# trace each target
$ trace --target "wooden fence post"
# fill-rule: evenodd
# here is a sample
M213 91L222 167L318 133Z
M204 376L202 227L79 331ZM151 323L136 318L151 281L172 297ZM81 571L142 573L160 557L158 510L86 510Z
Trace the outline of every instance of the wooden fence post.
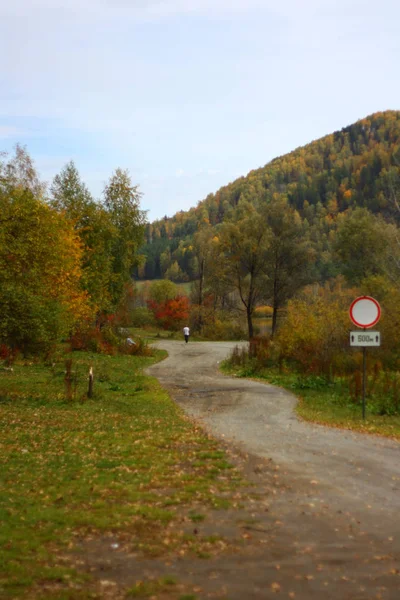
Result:
M89 374L88 394L88 398L92 398L93 394L93 384L94 380L93 371L93 367L90 367Z

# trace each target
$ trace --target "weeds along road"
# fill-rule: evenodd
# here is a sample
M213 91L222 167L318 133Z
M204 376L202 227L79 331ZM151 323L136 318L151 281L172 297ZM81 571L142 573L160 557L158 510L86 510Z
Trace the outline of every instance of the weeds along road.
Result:
M218 370L219 363L228 356L235 342L207 342L191 343L163 341L156 345L168 351L168 359L151 367L147 372L157 378L189 415L201 421L211 433L253 455L273 460L274 465L290 484L292 491L290 502L299 510L303 507L325 508L327 514L346 515L356 528L385 543L385 550L397 553L400 549L400 443L388 439L301 422L294 413L295 397L282 389L266 384L222 375Z

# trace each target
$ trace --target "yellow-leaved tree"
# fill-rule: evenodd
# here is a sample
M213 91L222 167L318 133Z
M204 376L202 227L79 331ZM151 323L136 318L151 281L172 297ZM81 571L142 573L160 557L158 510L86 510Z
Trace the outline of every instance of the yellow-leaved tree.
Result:
M29 157L22 148L17 153L10 163L0 164L0 341L14 351L20 350L25 354L47 349L62 336L72 331L78 322L91 316L87 293L82 291L81 282L82 245L69 220L52 208L43 200L41 188Z

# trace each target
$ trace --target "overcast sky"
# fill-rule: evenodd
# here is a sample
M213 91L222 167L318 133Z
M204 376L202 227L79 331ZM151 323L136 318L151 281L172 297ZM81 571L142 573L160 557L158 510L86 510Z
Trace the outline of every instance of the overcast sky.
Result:
M143 193L142 208L148 210L149 221L190 208L219 187L293 149L379 110L400 109L400 0L15 0L11 2L0 1L0 150L9 150L18 142L27 146L43 179L49 180L72 158L92 193L98 198L108 177L116 167L127 168Z

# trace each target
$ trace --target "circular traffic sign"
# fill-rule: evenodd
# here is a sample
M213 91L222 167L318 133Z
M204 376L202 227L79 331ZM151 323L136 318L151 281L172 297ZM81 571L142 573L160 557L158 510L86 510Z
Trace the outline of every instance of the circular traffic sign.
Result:
M374 298L367 296L362 296L355 299L352 303L349 310L350 318L355 325L362 328L369 328L375 325L379 321L381 314L381 309L379 303Z

